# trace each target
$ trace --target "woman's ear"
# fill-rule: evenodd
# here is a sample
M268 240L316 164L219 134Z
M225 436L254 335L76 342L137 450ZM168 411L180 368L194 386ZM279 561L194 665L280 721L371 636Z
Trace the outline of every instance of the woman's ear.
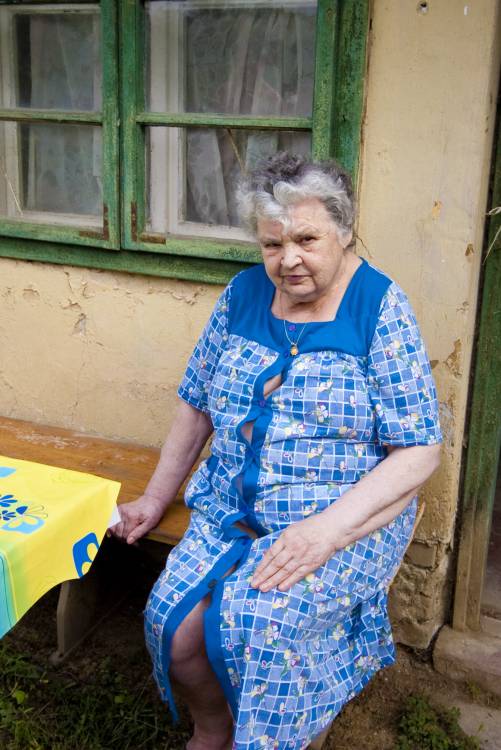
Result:
M353 237L353 231L349 231L351 232L342 235L341 242L343 249L345 249L352 243Z

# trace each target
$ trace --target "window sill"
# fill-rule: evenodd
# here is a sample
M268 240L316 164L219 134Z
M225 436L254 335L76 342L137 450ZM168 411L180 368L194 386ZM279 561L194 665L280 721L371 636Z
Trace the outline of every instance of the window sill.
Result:
M239 271L249 267L248 263L191 257L182 257L177 255L153 253L140 251L108 250L4 237L0 237L0 257L28 261L57 264L169 278L173 278L215 284L225 284Z

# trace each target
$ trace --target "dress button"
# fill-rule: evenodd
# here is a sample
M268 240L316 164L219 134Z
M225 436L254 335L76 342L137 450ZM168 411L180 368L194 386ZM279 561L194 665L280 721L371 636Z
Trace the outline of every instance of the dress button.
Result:
M264 408L266 405L266 404L265 400L261 399L259 402L259 406L260 408Z

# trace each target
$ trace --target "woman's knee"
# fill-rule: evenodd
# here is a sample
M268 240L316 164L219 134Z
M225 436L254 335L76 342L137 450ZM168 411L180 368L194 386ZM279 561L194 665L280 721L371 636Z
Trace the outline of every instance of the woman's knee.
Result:
M190 661L206 654L205 647L203 618L204 612L207 607L207 601L201 600L181 623L174 634L171 645L171 664L174 665Z

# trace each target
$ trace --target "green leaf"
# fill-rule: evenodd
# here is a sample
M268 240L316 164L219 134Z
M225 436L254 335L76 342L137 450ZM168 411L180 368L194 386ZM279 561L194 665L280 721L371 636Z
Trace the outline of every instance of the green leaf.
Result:
M12 696L14 698L18 705L20 705L24 703L27 697L27 695L23 690L17 689L13 691Z

